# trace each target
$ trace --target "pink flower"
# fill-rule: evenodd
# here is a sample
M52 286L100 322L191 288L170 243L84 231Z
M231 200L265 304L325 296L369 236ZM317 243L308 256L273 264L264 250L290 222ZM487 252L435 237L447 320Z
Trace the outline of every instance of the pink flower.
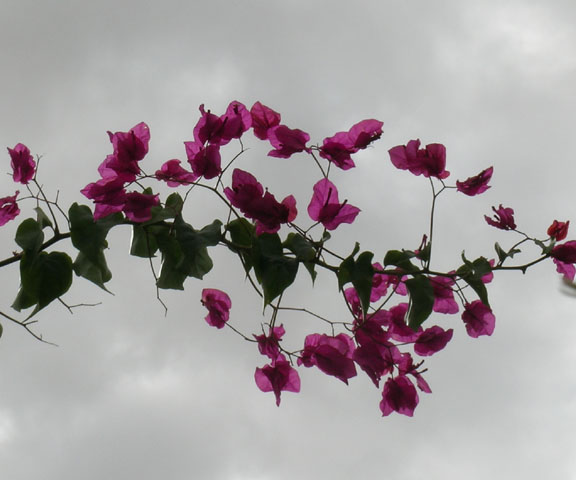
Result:
M298 129L291 129L284 125L279 125L272 128L267 131L268 138L270 142L275 149L270 151L268 155L273 157L284 158L288 158L295 153L304 151L308 151L306 144L310 139L310 135Z
M100 166L98 170L103 178L121 177L124 182L128 182L133 181L140 172L140 168L138 162L148 153L150 134L148 126L142 121L127 132L108 132L109 137L114 149L114 153L108 156Z
M375 272L373 276L372 283L372 287L370 295L370 302L376 302L386 294L389 286L388 279L388 275L384 274L376 273L378 271L383 271L384 267L380 263L376 262L373 266Z
M324 139L322 147L320 147L320 156L330 161L340 168L346 170L355 166L350 154L356 153L358 150L366 148L369 144L381 137L383 123L376 120L370 119L364 120L356 124L347 132L338 132L334 136Z
M354 148L358 150L364 149L373 142L377 140L381 137L382 133L383 122L373 119L367 119L359 122L352 126L348 133L349 140Z
M572 240L559 245L555 246L550 253L550 257L566 264L576 264L576 241Z
M191 166L193 173L198 177L202 176L206 179L211 179L217 177L221 172L221 161L220 146L217 144L212 144L205 146L203 144L196 141L189 142L184 142L188 161Z
M419 336L414 345L414 349L415 353L421 356L429 356L443 349L451 339L453 335L453 328L445 331L439 326L433 326L423 331Z
M398 348L389 342L384 343L370 342L357 347L354 352L353 359L365 372L377 387L379 387L379 382L382 376L392 372L395 364L400 360L400 354Z
M489 167L476 176L470 177L466 180L462 182L458 181L456 183L457 190L462 193L469 196L474 196L482 193L491 187L487 185L492 176L493 172L493 167Z
M432 393L431 389L426 381L422 376L420 372L417 371L418 366L422 363L416 365L413 363L413 359L409 351L404 353L400 354L400 358L397 363L398 369L400 375L412 375L416 380L416 386L422 391L426 393Z
M232 101L228 106L225 114L220 117L222 124L220 145L223 145L233 139L238 139L252 126L252 119L250 113L243 104L237 101Z
M323 224L326 229L333 230L343 223L352 223L360 211L360 209L345 202L340 204L338 197L338 192L335 185L325 178L315 184L313 196L308 207L308 211L310 218Z
M416 389L407 376L400 375L394 378L389 378L386 382L382 394L382 400L380 406L383 416L387 416L394 411L407 416L412 417L415 409L419 401L418 395Z
M481 277L481 281L485 284L489 283L493 280L494 276L494 274L492 270ZM489 262L490 266L493 267L494 267L495 263L495 259L490 259Z
M565 222L559 222L555 219L552 224L547 230L547 234L556 241L561 241L565 239L567 235L570 222L569 221Z
M130 221L140 223L150 220L151 216L151 207L159 205L159 200L158 195L144 194L137 192L126 193L124 205L122 210Z
M408 303L403 302L393 307L388 311L382 310L385 313L390 337L395 340L401 342L413 342L417 339L422 331L420 326L417 331L415 331L407 325L405 320L408 309Z
M266 392L273 391L276 398L276 406L280 405L282 391L286 391L298 393L300 390L300 379L297 372L282 355L277 360L268 365L266 365L262 368L256 368L255 375L255 380L258 387L261 391Z
M215 289L203 289L202 293L201 302L208 310L208 315L204 318L208 324L219 329L223 328L226 323L229 319L229 312L231 308L231 301L229 297L225 292Z
M273 361L277 359L280 354L280 350L279 343L282 337L285 333L285 330L281 324L280 326L271 328L269 331L268 335L263 334L261 335L253 335L257 341L259 350L261 354L268 356Z
M553 259L554 264L555 262L557 272L563 275L564 279L573 282L576 275L576 267L572 264L562 262L556 259Z
M16 202L16 198L20 192L18 190L14 195L0 198L0 226L4 225L9 221L14 219L21 212Z
M250 111L252 122L252 126L254 134L256 137L262 140L267 140L269 137L269 131L280 124L281 117L279 113L260 103L261 102L256 102L252 107Z
M400 145L389 150L390 157L393 164L399 169L408 170L415 175L422 175L426 177L435 177L443 180L449 176L449 172L445 170L446 162L446 150L444 145L440 144L429 144L423 149L419 149L420 145L420 140L410 140L406 146Z
M293 221L297 215L296 202L292 195L285 197L280 204L272 194L267 191L265 193L262 186L253 175L245 171L238 169L234 169L232 176L232 187L226 187L223 192L233 206L239 208L246 217L256 221L256 233L275 233L280 229L280 225L286 223Z
M206 111L203 103L199 108L201 116L193 131L195 142L202 146L208 143L216 145L221 145L221 137L222 121L220 117L210 112L210 110Z
M25 145L19 143L12 149L8 148L8 151L11 158L11 166L13 170L13 180L26 185L34 176L36 164L29 150Z
M343 333L336 336L330 336L323 334L311 334L306 337L304 348L301 356L298 360L298 364L303 365L307 367L316 366L323 372L328 375L334 376L347 384L349 378L353 378L357 374L353 359L353 354L355 346L351 338L345 334Z
M497 228L504 230L516 230L516 225L514 219L514 211L512 208L504 207L500 204L499 208L492 207L492 210L495 212L494 219L491 218L485 215L485 219L488 224Z
M250 128L252 121L250 114L242 103L233 100L228 106L226 112L220 117L210 112L210 110L206 111L203 104L199 107L201 116L194 129L194 142L200 146L211 145L219 147L225 145L235 138L240 138L244 132Z
M94 218L96 220L107 216L113 213L122 211L126 198L126 193L124 189L124 179L121 177L110 177L101 179L96 182L88 184L81 192L86 197L94 201L95 205Z
M384 310L378 310L362 319L357 316L354 321L354 337L358 345L366 345L372 343L376 343L380 345L392 345L389 341L390 336L387 328L389 325L389 320L388 313Z
M169 187L177 187L183 185L188 185L194 182L198 177L194 174L186 170L180 166L180 160L172 159L164 163L161 168L155 172L155 176L158 180L162 180L166 181Z
M495 317L489 307L483 304L479 299L470 303L466 303L464 312L462 314L462 318L465 324L468 335L474 338L485 335L489 336L493 333L495 326Z
M459 309L458 304L454 298L454 293L451 287L454 285L454 280L449 277L436 276L429 279L434 291L434 300L433 311L438 313L453 314L457 313Z

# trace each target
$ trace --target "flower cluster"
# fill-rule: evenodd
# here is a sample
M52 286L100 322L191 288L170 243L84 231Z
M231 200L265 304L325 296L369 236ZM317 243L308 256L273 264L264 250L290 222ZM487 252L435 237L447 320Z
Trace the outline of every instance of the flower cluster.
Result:
M101 179L86 186L80 193L95 202L94 219L99 219L118 212L123 212L129 220L138 223L151 219L151 208L159 204L159 196L135 191L127 192L125 187L136 180L141 171L139 163L147 154L150 135L148 126L142 121L127 132L107 132L113 147L113 153L107 156L98 169Z
M108 230L118 223L132 223L131 255L149 258L157 288L182 289L187 277L202 279L214 265L207 247L224 246L239 257L248 280L272 311L272 318L262 326L262 333L246 336L230 324L231 296L216 288L203 288L200 301L207 310L206 324L219 330L228 327L256 344L267 363L255 369L254 379L259 390L273 393L278 406L283 392L299 392L302 384L296 367L314 368L347 384L362 371L381 392L379 406L383 417L395 412L412 417L419 402L419 392L431 393L422 368L424 360L443 350L453 338L454 328L444 328L429 321L436 315L460 315L464 331L472 338L493 335L496 320L489 303L486 285L500 269L524 270L550 257L566 281L574 281L576 270L576 240L567 240L570 222L554 220L546 231L546 239L532 238L517 229L514 209L500 205L484 220L491 226L523 238L507 250L495 244L496 255L468 260L463 252L461 265L446 272L431 268L434 217L418 248L411 250L389 250L379 262L370 251L361 252L358 242L347 258L334 252L327 244L334 232L354 223L360 212L354 201L340 200L339 189L330 176L332 164L343 172L355 167L354 155L382 137L383 122L367 118L312 145L307 132L285 125L279 113L258 101L249 109L239 101L231 101L221 116L200 105L200 117L191 130L192 140L183 142L187 163L175 158L165 162L150 176L140 166L149 151L150 131L143 121L126 132L107 133L113 149L97 169L101 177L80 191L94 203L94 210L74 204L67 213L53 208L36 179L38 166L27 147L20 143L8 149L13 180L23 185L37 204L47 204L51 218L37 206L37 220L27 219L19 226L15 241L22 250L2 264L21 260L21 289L13 306L17 311L35 306L33 314L68 291L74 272L101 287L111 278L104 254ZM242 137L251 131L256 138L271 145L268 157L286 159L300 153L320 170L307 196L307 216L298 213L296 197L289 193L280 201L251 173L236 166L244 150ZM398 169L429 179L434 199L448 188L472 198L489 190L494 168L489 166L476 175L447 185L446 146L433 142L422 147L419 139L389 149L390 162ZM315 282L319 268L334 274L348 314L335 322L308 310L283 306L285 290L294 282L301 265ZM225 206L226 223L218 219L198 231L184 220L184 203L198 186L214 193ZM331 325L328 332L307 333L295 351L284 348L286 331L278 319L284 309L307 313ZM538 258L524 265L504 266L519 250L519 246L530 242L542 250ZM0 226L15 218L20 212L16 194L0 198ZM175 191L162 204L152 188L143 186L149 181L163 182L170 188L186 187L184 199ZM43 251L67 237L78 251L75 262L65 253ZM223 148L238 139L242 151L222 168ZM60 233L53 210L63 213L71 232ZM45 242L44 230L51 225L54 236ZM19 323L29 331L30 322Z

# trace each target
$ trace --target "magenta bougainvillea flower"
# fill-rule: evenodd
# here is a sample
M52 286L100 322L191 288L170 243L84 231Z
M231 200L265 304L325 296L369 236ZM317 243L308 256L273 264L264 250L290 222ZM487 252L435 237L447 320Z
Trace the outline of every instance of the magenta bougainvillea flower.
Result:
M429 356L443 349L451 339L453 335L453 329L445 330L438 326L432 326L421 333L418 337L414 345L414 349L415 353L421 356Z
M277 359L270 364L266 365L262 368L256 368L255 375L255 380L258 387L261 391L266 392L273 391L276 398L276 406L280 405L282 391L287 391L297 393L300 391L300 379L298 373L284 357L282 354Z
M550 253L550 257L566 264L576 264L576 241L572 240L559 245L555 246Z
M12 149L8 147L8 151L11 158L11 166L13 170L13 180L26 185L34 176L36 164L29 150L25 145L19 143Z
M272 360L276 360L280 354L280 350L279 343L282 337L285 333L285 328L281 325L279 326L270 328L268 335L264 334L258 335L253 335L257 342L260 353L268 357Z
M451 286L455 283L453 279L449 277L436 276L429 279L434 291L434 300L433 311L440 313L451 314L457 313L459 309L458 303L454 300L454 293Z
M426 177L435 177L440 179L444 179L448 177L450 173L445 170L446 162L446 150L444 145L440 144L428 144L424 149L420 149L420 140L410 140L406 146L400 145L389 150L390 157L393 165L400 169L408 170L415 175L422 175Z
M110 177L101 179L96 182L88 184L81 192L86 197L94 201L95 205L94 218L96 220L105 217L110 214L122 211L126 198L126 193L124 187L124 179L121 177Z
M155 177L159 180L165 181L169 187L177 187L183 185L188 185L197 180L198 176L191 172L189 172L182 167L179 159L173 159L165 162L160 169L155 172Z
M490 283L493 279L494 278L494 274L493 271L490 271L490 272L486 274L481 277L481 281L485 284L486 284ZM490 259L489 262L490 266L493 267L494 267L495 263L495 259Z
M21 212L17 204L16 199L20 191L16 191L15 195L0 198L0 226L4 225L8 222L14 219Z
M356 348L353 355L354 360L370 378L378 388L381 377L392 372L395 366L400 360L400 352L396 346L389 342L379 342L374 341L365 343Z
M201 302L208 310L208 315L204 318L208 324L219 329L223 328L226 323L229 319L229 314L231 307L231 301L229 296L223 291L216 289L203 289L201 298Z
M373 263L374 273L372 281L372 287L370 295L370 301L375 302L382 298L387 293L389 284L388 275L384 274L376 273L376 272L385 270L384 268L380 263L376 262L377 263Z
M280 225L286 223L293 221L297 215L296 203L295 198L291 195L287 196L279 203L272 194L264 190L262 186L253 175L245 171L238 169L234 169L232 176L232 187L226 187L224 190L225 195L233 206L239 208L246 217L256 221L256 233L275 233L280 229Z
M250 111L252 122L253 133L258 138L262 140L267 140L268 136L269 130L279 125L281 120L281 116L279 113L264 105L258 101L252 107Z
M232 176L232 187L226 187L224 191L225 194L231 203L242 211L250 211L254 202L258 201L264 195L264 189L252 174L240 169L234 169Z
M203 104L199 107L201 116L193 131L195 142L202 146L207 144L221 146L225 145L235 138L240 138L244 132L251 128L252 120L250 113L242 103L234 101L229 104L225 113L220 117L212 113L210 110L206 111Z
M560 222L555 219L548 229L547 233L550 237L556 241L561 241L565 239L567 235L569 227L570 222L568 221L564 222Z
M493 172L493 167L489 167L481 172L477 175L469 178L463 182L457 181L456 186L457 190L462 193L469 196L474 196L482 193L491 188L488 184L492 176Z
M360 209L345 202L340 203L338 197L338 192L335 185L325 178L314 184L312 199L308 207L308 212L311 219L320 222L328 230L333 230L343 223L352 223L360 211Z
M320 155L342 169L347 170L355 166L355 165L350 155L365 148L371 143L379 138L382 134L382 129L383 123L377 120L371 119L367 119L355 124L348 132L338 132L333 136L324 139L323 144L319 149Z
M268 130L267 133L268 139L274 148L267 154L270 156L280 158L288 158L295 153L310 150L306 147L306 143L310 140L310 135L298 129L291 129L284 125L279 125Z
M500 204L499 208L492 207L492 210L495 212L494 219L491 218L486 215L484 217L487 223L490 225L503 230L516 230L516 225L514 219L514 210L508 207L504 207Z
M389 325L389 319L386 310L380 310L368 315L364 318L356 317L354 321L354 337L358 345L366 345L372 343L376 343L380 345L389 345L390 336L387 329Z
M389 378L384 385L380 407L383 416L387 416L395 411L406 416L412 417L415 409L419 401L418 395L415 387L408 377L404 375L399 375L393 378Z
M373 119L366 119L354 124L348 132L348 136L351 142L353 147L359 150L364 149L373 142L377 140L381 137L382 133L383 122Z
M420 372L417 370L421 363L415 365L412 356L409 352L405 352L400 354L400 359L397 363L398 370L400 375L409 375L413 376L416 381L416 386L422 391L426 393L432 393L431 389L426 381L422 376Z
M384 310L388 327L388 331L392 339L401 342L412 342L416 341L423 329L420 327L415 331L407 325L405 320L408 309L408 303L404 302L392 307L389 311Z
M194 128L193 131L194 138L197 143L203 146L207 143L210 143L219 145L221 140L222 121L219 116L212 114L210 110L206 111L203 103L199 108L201 116Z
M239 139L252 125L252 118L250 113L243 104L237 101L234 101L229 104L225 113L220 118L222 124L219 144L223 145L233 139Z
M358 150L349 144L353 143L349 139L348 132L338 132L334 136L324 139L323 144L320 148L319 151L320 156L326 159L341 169L346 170L355 167L355 163L350 156Z
M492 312L491 309L479 300L477 300L470 303L466 303L464 312L462 314L462 318L465 324L468 335L474 338L485 335L489 336L493 333L495 326L495 317Z
M304 347L301 356L298 360L298 364L303 365L307 367L316 366L323 372L328 375L334 376L347 384L349 379L357 375L353 359L353 354L355 347L353 340L346 334L342 333L335 336L330 336L323 334L311 334L306 337Z
M191 141L189 142L184 142L188 161L194 174L198 177L203 177L206 179L211 179L220 175L221 171L221 162L220 145L216 144L212 144L205 146L201 143L196 141Z
M143 159L148 152L150 136L149 127L142 121L127 132L108 133L111 142L114 148L113 154L108 155L98 170L103 178L111 178L120 177L125 182L129 182L134 181L136 177L140 172L140 168L138 162Z
M556 266L556 269L558 273L562 274L565 280L572 282L574 281L576 274L576 268L573 264L565 263L553 258L553 261Z
M150 220L151 216L151 208L160 204L158 195L149 194L145 194L137 192L126 193L124 205L122 210L130 221L140 223Z

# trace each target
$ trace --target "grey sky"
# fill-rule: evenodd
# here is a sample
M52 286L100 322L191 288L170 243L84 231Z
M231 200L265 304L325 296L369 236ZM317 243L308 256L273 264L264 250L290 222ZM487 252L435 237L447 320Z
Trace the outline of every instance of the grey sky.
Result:
M576 221L573 198L576 169L571 141L576 120L576 8L571 1L250 1L0 1L0 146L27 145L42 157L42 180L53 194L59 188L63 205L82 200L79 189L97 179L97 166L111 150L105 130L124 131L143 120L151 127L151 148L143 167L150 172L169 158L186 158L182 142L191 139L200 103L221 113L232 99L250 105L257 99L281 112L287 125L308 131L316 142L367 117L385 121L383 140L358 157L356 170L334 173L343 197L363 209L356 224L364 236L356 238L350 226L337 230L338 243L348 249L357 238L380 259L388 248L415 248L427 227L429 194L427 182L391 167L386 149L414 138L447 144L449 177L463 179L494 164L493 189L475 199L447 195L439 201L435 258L441 268L455 267L462 249L489 256L495 240L507 245L514 239L487 226L482 217L494 205L513 206L520 230L542 235L553 219ZM312 369L301 370L302 393L284 393L280 408L254 385L254 368L265 363L252 344L242 341L229 330L216 331L205 324L199 298L204 285L229 291L233 301L232 322L246 332L259 331L261 307L226 254L216 253L216 267L203 284L190 278L185 292L166 292L167 318L157 301L147 263L127 256L129 232L114 232L108 257L114 276L111 297L79 280L67 298L70 303L103 301L101 306L76 310L74 316L56 304L41 314L38 330L60 347L44 346L7 323L0 344L0 463L4 479L138 479L275 480L321 478L462 479L576 479L574 428L576 424L575 325L576 299L561 294L558 276L551 265L539 265L524 277L517 272L497 277L489 290L498 325L492 338L469 339L457 315L439 321L456 329L452 344L427 362L433 395L422 394L414 417L379 417L380 392L361 374L347 386ZM304 160L275 161L255 141L242 160L281 199L306 168ZM345 314L332 285L311 287L304 275L290 297L335 318ZM17 267L1 270L0 310L7 311L17 291ZM296 349L311 320L292 315L283 322L292 332L286 340ZM190 222L200 225L219 214L198 201L202 211L189 207ZM13 250L14 221L0 231L3 258ZM299 207L303 212L311 181L299 184ZM9 176L1 176L1 197L16 189ZM9 172L9 157L5 152L4 171ZM237 153L231 145L225 155Z

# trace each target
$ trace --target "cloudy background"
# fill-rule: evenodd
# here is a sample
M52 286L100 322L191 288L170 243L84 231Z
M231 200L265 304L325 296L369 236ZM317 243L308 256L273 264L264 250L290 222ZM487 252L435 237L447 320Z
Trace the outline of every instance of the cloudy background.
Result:
M232 99L251 105L257 99L282 113L285 124L308 131L316 142L367 117L385 121L383 140L358 157L356 170L333 173L343 197L364 210L353 227L343 226L335 237L344 254L357 238L380 259L388 248L415 248L427 227L429 192L427 182L390 166L386 149L414 138L447 144L450 179L463 179L494 164L493 188L477 199L448 194L439 199L435 259L438 269L455 267L463 247L470 255L491 255L494 241L509 246L516 238L488 227L482 217L494 205L514 206L519 229L542 237L553 219L576 221L573 192L576 170L572 141L576 124L576 8L572 1L342 1L338 0L150 1L0 0L0 146L25 143L42 158L40 177L52 197L59 191L63 207L82 199L78 189L97 178L96 167L111 150L105 130L125 131L142 120L151 126L151 149L142 166L149 172L169 158L185 158L182 142L191 139L200 103L220 114ZM114 274L111 297L79 279L66 297L68 304L104 302L101 306L76 309L73 315L56 303L41 313L37 330L60 347L43 345L7 321L0 345L0 470L5 480L56 479L276 480L318 478L467 479L576 479L576 350L576 299L564 294L552 265L542 264L527 273L500 274L489 288L498 325L492 338L469 339L457 316L437 320L457 330L450 347L427 362L433 395L423 395L413 418L379 415L380 392L361 374L348 386L313 369L301 371L302 394L284 393L280 408L253 384L253 369L266 363L253 346L226 329L220 332L205 325L199 291L206 286L227 290L233 299L232 323L248 333L260 331L261 308L229 254L215 253L216 267L203 282L188 279L185 292L165 292L168 316L157 301L147 262L127 257L129 230L112 233L108 258ZM308 158L267 159L265 146L252 142L240 161L280 198L295 191L303 212L314 180ZM307 306L333 319L348 320L329 276L312 290L304 274L286 301L295 306ZM298 349L304 332L324 328L310 317L286 315L287 347ZM200 227L223 212L209 199L193 196L188 205L188 221ZM17 291L17 265L0 271L0 310L6 313ZM14 221L1 230L2 258L14 251ZM1 176L1 196L12 195L15 187L9 176ZM238 148L230 144L224 152L231 158ZM7 152L1 170L10 171Z

